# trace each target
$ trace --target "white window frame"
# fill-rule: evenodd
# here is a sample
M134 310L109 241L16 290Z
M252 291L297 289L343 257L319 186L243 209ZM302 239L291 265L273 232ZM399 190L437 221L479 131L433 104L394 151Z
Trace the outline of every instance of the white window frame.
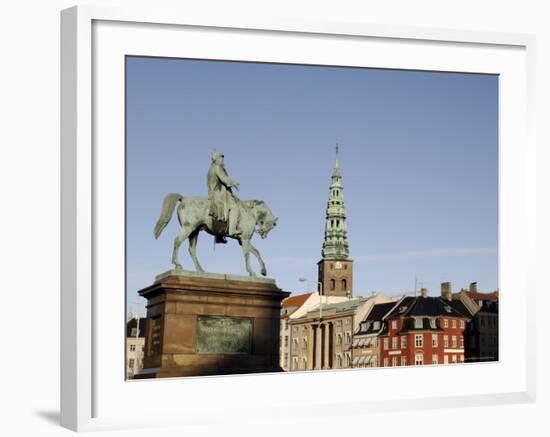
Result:
M415 344L414 342L415 348L423 348L423 339L424 335L422 334L415 334Z

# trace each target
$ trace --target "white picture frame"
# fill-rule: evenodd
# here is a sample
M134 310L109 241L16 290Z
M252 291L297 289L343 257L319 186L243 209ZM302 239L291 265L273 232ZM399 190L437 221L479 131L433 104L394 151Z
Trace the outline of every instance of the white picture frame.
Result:
M346 23L242 17L238 20L179 11L129 10L105 7L80 6L61 11L61 167L62 293L61 312L61 425L77 431L134 427L205 424L240 421L253 410L257 421L276 415L363 414L367 412L531 402L535 400L535 308L527 303L535 294L535 146L532 133L534 90L534 37L530 35ZM501 344L500 363L397 369L384 369L196 378L125 382L123 368L123 320L124 289L120 287L124 272L119 270L124 251L120 197L124 177L121 115L124 111L122 64L124 54L204 58L453 71L476 71L501 75L499 225ZM370 388L353 393L343 402L325 402L319 390L334 394L344 384ZM124 410L125 401L141 396L156 402ZM311 394L307 399L288 399L289 387ZM423 384L411 381L410 372L417 372L418 380L431 380ZM441 381L459 381L444 387ZM401 379L410 383L400 386Z

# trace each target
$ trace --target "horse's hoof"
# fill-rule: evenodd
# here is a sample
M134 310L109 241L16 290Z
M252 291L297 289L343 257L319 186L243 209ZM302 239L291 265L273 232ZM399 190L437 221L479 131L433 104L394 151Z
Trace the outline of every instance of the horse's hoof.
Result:
M257 277L255 273L253 272L252 272L248 274L250 275L248 276L253 277Z
M262 269L261 271L261 275L263 276L267 276L267 272L266 269Z

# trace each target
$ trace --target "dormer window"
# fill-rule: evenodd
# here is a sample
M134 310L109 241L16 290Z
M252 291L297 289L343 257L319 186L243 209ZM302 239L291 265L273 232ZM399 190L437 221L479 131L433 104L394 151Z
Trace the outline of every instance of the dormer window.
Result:
M400 306L399 308L399 312L402 313L403 313L407 310L407 306Z
M447 305L446 306L445 304L444 309L447 313L450 313L451 311L451 307Z
M423 327L423 319L421 318L416 318L415 320L415 324L414 324L416 329L422 329Z
M436 329L436 320L434 319L430 319L430 326L432 329Z
M376 330L378 330L380 327L380 323L379 321L375 321L374 324L373 328Z

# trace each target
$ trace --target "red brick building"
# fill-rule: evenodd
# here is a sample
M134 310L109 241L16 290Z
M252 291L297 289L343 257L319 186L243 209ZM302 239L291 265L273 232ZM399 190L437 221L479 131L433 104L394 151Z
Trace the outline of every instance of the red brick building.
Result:
M423 289L421 296L405 296L398 301L390 312L384 318L382 330L379 337L379 367L389 367L413 365L451 364L464 362L464 332L471 317L467 307L459 300L454 300L443 297L432 297L427 295L427 290Z

